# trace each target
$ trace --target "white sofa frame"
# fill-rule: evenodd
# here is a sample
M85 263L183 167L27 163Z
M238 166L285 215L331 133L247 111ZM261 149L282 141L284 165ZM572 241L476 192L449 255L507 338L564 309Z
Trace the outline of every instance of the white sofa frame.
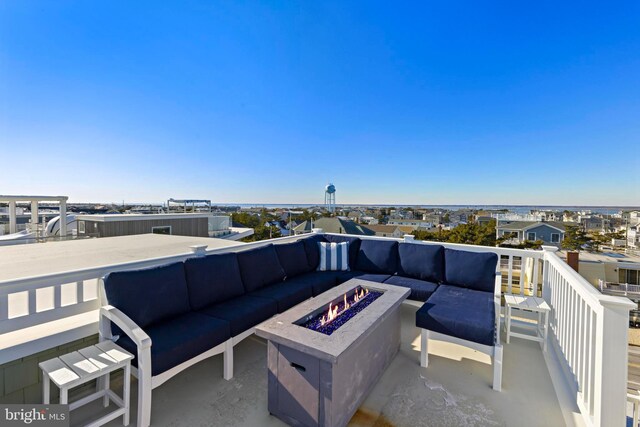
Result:
M109 340L114 341L116 337L112 336L111 327L112 323L118 326L135 344L137 348L137 368L132 366L131 370L133 375L138 379L138 401L137 426L145 427L150 425L151 417L152 390L160 386L174 376L200 361L219 354L223 353L223 378L230 381L233 377L233 347L255 332L255 328L251 328L168 370L152 377L151 347L152 341L148 334L129 317L114 306L108 305L104 288L104 277L100 281L101 298L106 305L101 306L99 317L99 341Z
M494 345L490 346L432 331L425 329L421 329L421 346L420 363L422 367L428 367L428 345L429 339L433 339L447 342L471 348L488 355L492 358L493 370L493 389L501 392L503 356L503 347L500 341L501 294L502 278L501 272L497 271L495 279L494 294L495 320Z

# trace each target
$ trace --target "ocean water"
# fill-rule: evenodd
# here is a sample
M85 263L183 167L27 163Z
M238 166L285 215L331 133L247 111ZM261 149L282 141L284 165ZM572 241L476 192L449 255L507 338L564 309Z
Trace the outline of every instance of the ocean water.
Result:
M434 208L450 210L468 209L481 210L501 210L506 209L512 213L526 214L533 210L544 210L561 211L565 210L574 211L590 211L594 213L607 214L614 214L621 211L640 210L640 206L564 206L542 205L405 205L383 204L336 204L336 208L357 207L403 207L426 208ZM322 204L274 204L246 203L237 204L229 203L214 203L215 206L238 206L248 208L252 208L282 209L309 208L323 206Z

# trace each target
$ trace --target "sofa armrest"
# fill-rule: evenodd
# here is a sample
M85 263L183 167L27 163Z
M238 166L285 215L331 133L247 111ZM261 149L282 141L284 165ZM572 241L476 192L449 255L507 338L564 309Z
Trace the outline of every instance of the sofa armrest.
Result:
M100 312L99 325L100 323L100 333L102 337L106 337L110 332L110 327L112 322L114 323L135 343L139 350L150 348L152 343L150 338L136 323L120 310L110 305L101 307Z
M495 320L495 344L498 345L500 344L500 321L501 301L502 275L501 271L496 271L495 276L494 298Z

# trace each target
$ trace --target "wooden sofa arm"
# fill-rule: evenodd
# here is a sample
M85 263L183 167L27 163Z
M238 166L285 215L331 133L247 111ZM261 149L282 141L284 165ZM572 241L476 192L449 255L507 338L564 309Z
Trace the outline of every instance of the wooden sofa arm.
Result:
M111 333L110 327L112 322L118 326L127 336L129 336L136 345L139 350L150 348L152 343L151 339L136 323L120 310L110 305L107 305L100 308L100 317L99 321L100 327L100 334L104 337Z

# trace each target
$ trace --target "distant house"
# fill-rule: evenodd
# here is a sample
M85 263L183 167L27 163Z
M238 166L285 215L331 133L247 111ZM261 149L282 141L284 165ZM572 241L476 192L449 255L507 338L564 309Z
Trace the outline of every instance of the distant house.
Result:
M392 225L381 225L367 225L364 227L374 231L375 235L381 237L386 237L399 238L403 237L406 233L402 230L400 226Z
M430 221L414 219L389 219L388 225L409 226L415 230L419 228L424 229L430 229L434 227L434 223Z
M326 233L349 234L367 236L372 236L376 233L365 226L363 226L345 217L332 217L328 218L320 218L314 221L312 225L310 221L305 221L294 228L294 234L302 234L311 232L313 228L320 228Z
M522 243L526 241L533 241L540 240L546 245L560 246L565 234L565 226L562 222L547 221L516 221L504 222L500 221L497 227L497 237L510 237L508 243Z

